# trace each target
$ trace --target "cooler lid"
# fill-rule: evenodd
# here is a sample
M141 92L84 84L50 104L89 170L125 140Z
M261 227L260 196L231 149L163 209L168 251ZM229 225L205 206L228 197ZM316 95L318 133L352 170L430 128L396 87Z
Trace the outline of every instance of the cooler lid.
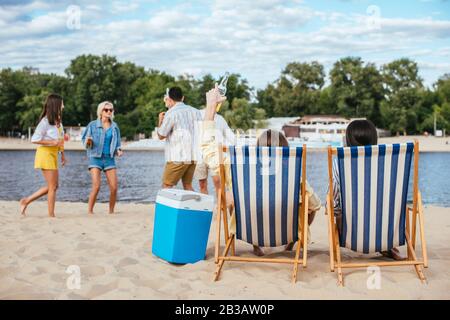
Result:
M180 201L195 200L200 201L201 199L201 194L190 191L181 190L173 189L163 189L158 192L158 196L162 196L169 199Z
M163 189L159 191L156 200L156 202L175 208L193 210L212 211L214 206L214 197L212 196L190 191L169 188L167 189Z

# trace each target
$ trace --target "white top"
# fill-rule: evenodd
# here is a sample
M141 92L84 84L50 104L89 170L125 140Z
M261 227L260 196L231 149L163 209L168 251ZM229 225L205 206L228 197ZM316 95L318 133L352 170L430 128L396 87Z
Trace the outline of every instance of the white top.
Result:
M199 110L192 107L181 102L179 102L167 111L160 128L156 129L159 135L166 137L165 155L166 161L180 162L198 161L199 150L197 124L202 118Z
M31 139L31 142L37 142L45 140L56 140L64 138L60 136L60 131L61 133L63 132L63 128L62 123L60 126L61 132L56 125L50 125L46 116L39 123Z
M232 130L231 130L226 121L221 115L217 114L216 114L214 119L216 126L217 134L215 134L216 140L216 142L226 146L236 145L236 137ZM201 109L203 110L200 110L202 120L204 120L205 114L205 109ZM203 126L200 126L200 131L202 127Z

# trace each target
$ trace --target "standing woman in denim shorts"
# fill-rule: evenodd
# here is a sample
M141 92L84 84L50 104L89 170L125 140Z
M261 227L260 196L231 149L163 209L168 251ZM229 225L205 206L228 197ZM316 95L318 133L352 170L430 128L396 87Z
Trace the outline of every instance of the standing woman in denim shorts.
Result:
M93 210L101 184L101 172L104 171L107 179L110 190L109 213L113 214L117 196L117 191L118 185L115 160L115 156L122 156L120 131L118 125L113 121L114 115L114 105L110 102L106 101L99 104L97 110L98 119L89 123L83 135L82 139L83 143L87 149L87 153L89 160L89 169L91 173L92 181L92 189L89 197L88 210L88 214L93 214Z

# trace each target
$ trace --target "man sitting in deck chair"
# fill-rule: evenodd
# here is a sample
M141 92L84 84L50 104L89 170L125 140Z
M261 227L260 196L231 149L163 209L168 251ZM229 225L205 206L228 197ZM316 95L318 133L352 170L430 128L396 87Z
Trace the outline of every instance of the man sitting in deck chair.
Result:
M327 212L329 216L330 256L331 271L338 267L339 284L343 284L341 268L349 267L362 267L374 265L382 266L393 265L414 265L421 280L425 279L420 266L427 266L426 248L423 233L423 221L420 197L418 193L417 180L418 146L411 143L405 144L383 145L377 146L377 134L375 126L369 120L355 120L350 123L346 131L346 143L348 148L329 149L328 155L330 182L331 187L327 201ZM350 264L340 263L340 247L345 247L357 252L366 253L380 252L385 256L398 260L408 259L408 261ZM415 159L414 182L414 194L413 209L407 208L406 203L411 162L413 151ZM420 219L423 256L423 261L417 260L415 253L415 229L417 213ZM408 247L408 258L402 258L396 246L404 245L406 240ZM409 233L409 217L406 212L413 211L412 234ZM333 153L337 154L337 159L332 159Z
M300 229L307 230L308 220L312 221L313 213L320 208L320 201L310 187L306 188L306 178L301 185L301 195L300 191L301 171L305 174L304 162L306 150L301 148L272 148L280 143L279 135L274 133L276 144L264 142L264 136L257 142L261 145L273 147L260 148L250 147L230 148L232 175L230 171L230 159L216 143L214 121L215 106L221 97L217 96L216 88L207 93L207 104L202 141L201 145L205 162L208 162L210 167L220 171L222 186L219 198L218 232L220 232L220 215L224 220L225 241L227 245L224 256L218 257L219 241L216 242L216 262L218 266L215 281L218 277L222 266L225 260L242 261L256 261L268 262L273 259L242 258L234 256L235 237L253 244L255 255L263 255L258 246L275 246L286 245L286 249L290 250L297 239ZM283 259L275 260L273 262L293 263L295 280L300 247L304 247L303 264L306 265L306 233L300 232L303 236L296 252L295 260ZM231 208L235 198L237 218L236 229L232 228L231 237L228 232L227 203ZM303 201L304 206L299 206L300 199L311 199L313 206L311 220L301 213L307 212L307 201ZM234 197L227 196L225 190L225 184L230 190L232 181ZM231 247L232 257L225 257ZM265 168L264 162L273 163ZM262 174L265 169L268 174Z

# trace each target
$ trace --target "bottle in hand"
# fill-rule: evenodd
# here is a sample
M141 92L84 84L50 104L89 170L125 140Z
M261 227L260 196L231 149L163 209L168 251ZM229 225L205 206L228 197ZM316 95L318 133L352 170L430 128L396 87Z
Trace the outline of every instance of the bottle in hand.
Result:
M86 148L90 149L91 147L92 149L93 141L91 137L87 137L86 142Z

